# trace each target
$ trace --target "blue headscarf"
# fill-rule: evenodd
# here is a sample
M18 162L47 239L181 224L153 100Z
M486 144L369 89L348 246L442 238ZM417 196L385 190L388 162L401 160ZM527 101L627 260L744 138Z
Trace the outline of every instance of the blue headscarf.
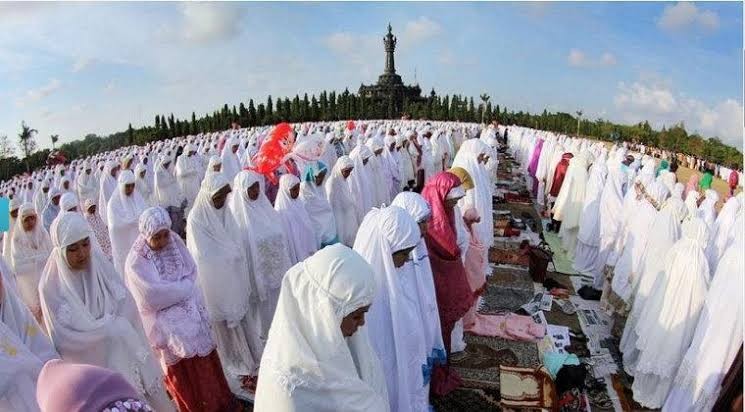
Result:
M304 181L309 182L313 182L320 173L324 171L328 171L328 167L324 162L320 161L310 162L305 168L302 176Z

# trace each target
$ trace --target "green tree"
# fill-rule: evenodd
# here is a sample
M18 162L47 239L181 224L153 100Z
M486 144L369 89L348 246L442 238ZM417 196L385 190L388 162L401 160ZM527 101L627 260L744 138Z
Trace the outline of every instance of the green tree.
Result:
M22 127L21 131L18 136L19 138L19 146L23 154L25 159L27 172L31 171L30 157L36 149L36 145L35 136L38 132L37 130L30 127L23 120L21 127Z

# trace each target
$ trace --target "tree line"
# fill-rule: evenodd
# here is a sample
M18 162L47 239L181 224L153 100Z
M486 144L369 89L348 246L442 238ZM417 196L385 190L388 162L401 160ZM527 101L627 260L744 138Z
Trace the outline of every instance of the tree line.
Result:
M406 116L413 119L472 122L491 121L495 120L506 125L516 125L610 141L632 141L694 156L730 167L742 168L742 154L738 149L725 145L717 138L705 138L697 134L689 134L682 123L655 131L646 121L633 125L621 125L602 119L591 120L581 118L581 111L575 114L543 111L540 115L511 110L498 104L492 105L488 95L481 95L478 100L462 95L437 95L434 90L424 98L415 101L371 98L354 94L347 89L340 93L323 91L318 96L305 94L292 97L275 98L268 96L266 100L258 103L250 98L247 104L232 105L224 104L220 109L198 116L193 111L189 118L176 118L172 113L168 115L157 114L152 124L135 129L130 123L126 130L103 136L89 134L78 140L62 144L59 148L69 160L134 144L140 145L173 137L226 130L235 122L242 127L271 125L280 122L308 122L356 119L396 119ZM23 123L18 138L18 147L21 157L17 157L8 136L0 136L0 181L45 165L50 149L36 151L36 131ZM54 135L50 139L54 145L60 136Z

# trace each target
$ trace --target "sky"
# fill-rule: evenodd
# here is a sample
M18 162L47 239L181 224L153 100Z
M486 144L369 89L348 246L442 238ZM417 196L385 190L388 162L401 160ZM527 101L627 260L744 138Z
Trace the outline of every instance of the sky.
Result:
M268 95L285 97L329 90L357 89L361 83L374 83L384 67L382 38L390 21L397 38L396 69L407 84L417 82L426 93L433 88L440 94L490 95L493 103L517 111L584 111L584 117L632 124L646 119L656 128L683 121L688 130L743 148L743 3L636 3L516 2L494 3L185 3L171 2L119 3L0 3L0 133L16 141L22 120L37 130L40 147L50 147L50 134L59 134L61 143L82 138L88 133L105 134L154 123L156 113L185 118L252 99L262 103Z

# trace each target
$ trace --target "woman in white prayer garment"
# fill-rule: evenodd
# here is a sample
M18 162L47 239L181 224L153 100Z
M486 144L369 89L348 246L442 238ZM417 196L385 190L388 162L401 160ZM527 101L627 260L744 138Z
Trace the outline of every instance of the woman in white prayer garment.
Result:
M88 161L85 161L81 169L82 171L78 176L76 180L77 193L81 203L88 199L98 200L99 180L94 176L92 167Z
M100 180L100 184L98 204L101 206L99 211L103 220L108 223L107 207L109 200L117 187L117 175L119 172L119 165L111 161L107 161L104 166Z
M413 278L404 276L403 280L413 281L415 286L405 286L407 292L415 289L418 297L419 311L427 358L427 365L431 367L436 364L443 364L447 361L443 342L433 276L426 244L424 240L428 222L431 218L431 211L429 206L422 196L413 192L402 192L395 197L391 205L405 209L418 224L422 236L412 252L412 261L415 273ZM427 381L425 393L429 393L429 385Z
M214 155L209 158L209 160L206 171L205 170L205 175L209 175L222 172L222 160L219 156Z
M98 248L92 246L90 228L80 213L61 212L62 216L52 225L51 236L53 249L39 287L43 316L51 339L57 351L66 361L90 364L107 368L122 374L148 402L156 411L171 411L175 410L163 387L163 374L149 346L133 299L120 276Z
M140 194L144 201L146 205L150 205L152 202L153 189L147 175L148 175L148 171L145 165L140 163L135 167L135 171L134 173L136 178L135 187Z
M631 367L635 373L632 388L634 399L646 408L661 408L670 390L676 372L694 336L695 328L705 300L709 283L709 269L704 251L708 238L708 228L700 218L694 218L682 223L682 238L674 245L665 257L665 281L656 286L645 306L644 312L635 329L638 339L635 345L640 352L637 362Z
M264 192L263 176L251 171L240 171L234 180L234 190L228 201L229 212L233 217L238 234L227 238L226 241L235 245L238 239L240 248L246 251L247 261L242 265L239 273L250 283L251 293L245 295L251 322L250 346L252 350L252 358L256 369L261 358L261 353L275 310L283 276L291 265L287 249L287 241L277 213L272 207ZM217 294L224 283L215 285Z
M645 311L646 303L655 288L664 281L666 274L664 273L665 261L664 257L681 237L681 223L686 217L688 212L681 197L684 189L683 184L676 184L671 197L667 199L649 227L649 238L641 260L641 269L639 275L634 278L631 295L633 299L631 309L625 325L619 348L623 354L624 366L628 374L634 375L633 367L636 363L639 353L636 344L638 337L635 330L639 319Z
M315 162L309 162L306 166L302 176L303 180L300 184L300 197L304 204L320 242L320 248L339 242L334 212L333 211L326 195L325 185L329 171L326 165L320 161Z
M112 195L107 206L107 214L108 218L107 225L109 231L112 249L112 255L114 266L119 274L123 277L124 271L124 263L131 247L139 234L138 225L140 215L147 207L139 192L135 188L135 176L131 171L125 170L118 176L118 188Z
M714 232L715 225L717 214L715 206L719 199L718 193L715 190L709 189L704 192L704 199L701 203L698 209L699 212L698 215L707 225L711 234Z
M20 297L38 321L42 320L38 286L52 248L51 241L47 232L43 227L32 205L24 204L20 209L12 240L10 262L16 274L17 289Z
M587 152L581 151L571 160L553 208L554 213L553 219L562 223L559 232L559 236L562 241L562 246L567 252L569 257L573 258L576 248L579 225L588 179L588 167L589 161Z
M744 195L741 191L737 196L730 197L719 212L712 233L712 237L707 248L707 255L712 273L714 273L717 269L719 261L722 255L737 234L742 228L733 224L739 216L745 213L745 209L743 209L743 203Z
M623 249L615 266L612 283L612 291L628 304L631 300L633 287L642 269L642 257L646 250L652 233L648 229L654 222L658 213L658 209L664 202L668 194L668 188L662 183L652 180L645 186L640 184L631 188L641 199L636 202L635 211L630 215L626 225L626 235Z
M231 136L225 144L221 153L223 174L231 182L241 169L240 159L237 154L238 149L240 145L238 139Z
M600 213L600 200L608 171L606 164L605 153L602 153L591 166L580 218L577 236L577 245L575 250L573 268L579 273L590 276L596 279L601 276L605 263L605 258L600 252L600 227L599 223Z
M299 197L300 193L300 179L292 174L283 174L279 182L279 188L274 207L281 221L287 243L287 248L290 259L290 264L293 265L304 260L318 250L320 243L318 235L303 202Z
M176 176L179 186L187 201L187 214L199 191L202 176L201 161L196 154L196 148L190 144L186 144L182 155L178 157L175 168Z
M253 392L263 347L258 311L251 307L252 295L257 294L257 287L248 271L249 262L246 250L237 240L246 235L228 207L227 198L232 189L224 174L206 176L187 221L187 247L197 265L197 280L204 297L221 362L229 382L239 379L243 388Z
M722 256L719 268L713 277L691 344L681 362L671 390L662 408L663 412L693 411L704 412L713 410L724 378L737 354L742 343L743 329L743 303L745 299L742 286L744 281L743 270L745 263L743 252L745 245L742 228L745 223L742 213L735 224L736 232L735 239Z
M359 226L359 222L355 206L355 201L350 188L349 180L354 168L354 163L350 157L342 154L338 159L331 173L331 175L325 184L325 191L330 205L333 212L336 228L338 234L339 242L349 247L353 246L357 231Z
M42 182L39 190L35 193L33 203L34 207L38 214L42 214L45 207L48 201L48 195L50 187L49 181L45 179ZM96 182L97 185L97 179Z
M417 224L405 210L395 206L379 209L371 209L360 226L354 248L373 268L377 294L368 312L367 321L373 347L380 358L388 389L391 411L428 411L428 395L425 391L424 370L427 366L428 351L422 329L413 326L421 324L418 299L414 285L416 272L409 258L411 252L422 238Z
M376 292L375 277L369 264L349 247L337 244L325 248L303 262L292 267L284 277L276 315L271 329L263 359L262 377L258 385L255 404L256 411L290 412L297 411L309 411L388 412L389 408L385 379L381 369L380 362L371 346L365 324L365 313L372 303Z
M600 199L599 225L600 227L600 242L599 251L600 255L605 257L604 266L615 266L616 261L620 252L618 249L618 240L621 234L622 224L621 218L623 211L623 200L626 181L626 175L622 167L623 154L617 153L616 159L608 162L608 175L606 179L606 183L601 194ZM594 279L593 286L596 290L604 287L606 272L604 268L601 276ZM607 283L607 289L610 289L610 283Z
M367 146L363 144L359 144L350 152L350 158L354 161L354 166L348 182L351 193L353 197L357 220L361 222L364 217L374 204L374 195L371 188L374 183L369 162L373 154Z
M375 137L367 141L367 146L373 154L369 159L368 165L365 166L369 169L370 183L368 190L372 193L374 207L380 207L390 203L390 193L389 188L391 180L389 172L387 168L387 161L383 158L382 153L384 149L382 139Z
M469 139L462 144L453 162L453 167L460 167L467 171L474 185L473 189L467 191L461 205L467 203L477 209L482 220L475 224L475 230L486 250L494 244L493 209L491 189L491 181L485 166L491 149L484 143L478 139ZM461 216L455 220L463 220Z
M18 198L14 197L14 198L10 200L9 208L9 212L8 231L4 233L2 240L2 254L9 263L11 260L11 249L13 233L15 229L16 225L16 220L18 220L19 210L23 203Z

